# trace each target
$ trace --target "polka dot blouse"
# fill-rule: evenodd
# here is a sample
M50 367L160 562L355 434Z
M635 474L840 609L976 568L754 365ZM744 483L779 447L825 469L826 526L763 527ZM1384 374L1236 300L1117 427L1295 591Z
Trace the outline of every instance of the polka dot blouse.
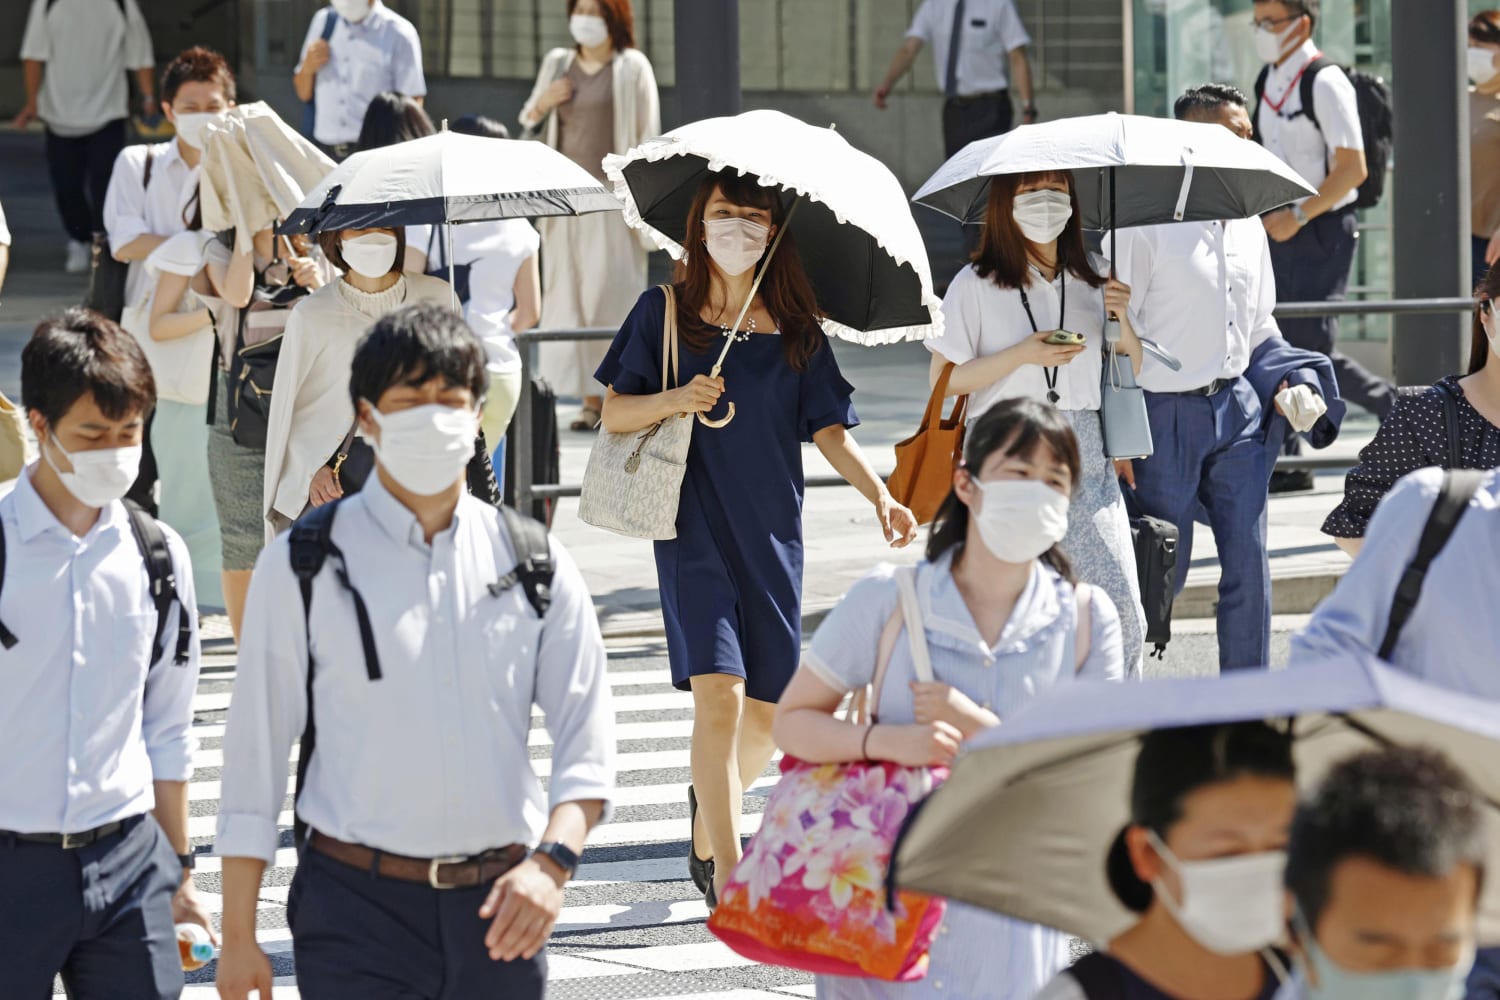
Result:
M1360 453L1360 464L1347 474L1344 499L1325 520L1321 531L1335 537L1362 538L1377 505L1398 480L1410 473L1424 467L1450 467L1450 453L1443 399L1448 390L1457 398L1459 419L1459 459L1462 467L1486 469L1500 467L1500 429L1485 419L1467 400L1456 376L1447 376L1434 386L1401 390L1394 406L1372 441Z

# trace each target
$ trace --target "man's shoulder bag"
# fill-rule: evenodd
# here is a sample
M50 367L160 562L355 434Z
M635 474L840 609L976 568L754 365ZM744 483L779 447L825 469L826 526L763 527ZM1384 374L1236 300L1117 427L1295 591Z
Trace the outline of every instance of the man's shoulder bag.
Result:
M124 312L129 264L116 259L111 252L108 232L95 232L91 239L89 281L83 305L118 323ZM142 184L143 191L149 189L154 165L154 149L147 147Z

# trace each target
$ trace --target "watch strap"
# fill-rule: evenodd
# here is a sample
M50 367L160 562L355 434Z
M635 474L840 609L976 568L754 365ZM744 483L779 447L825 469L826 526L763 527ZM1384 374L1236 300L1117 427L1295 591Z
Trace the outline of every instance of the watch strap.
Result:
M570 879L576 874L581 860L578 854L565 844L558 842L544 842L537 845L533 853L546 856L566 872Z
M182 854L177 855L180 865L183 869L192 870L196 868L196 854L192 853Z

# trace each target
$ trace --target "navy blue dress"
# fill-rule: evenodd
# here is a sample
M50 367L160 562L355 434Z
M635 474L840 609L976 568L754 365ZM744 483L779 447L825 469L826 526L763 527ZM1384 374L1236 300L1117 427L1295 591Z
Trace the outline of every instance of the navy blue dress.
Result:
M664 621L674 685L686 691L691 676L718 673L745 677L747 697L776 703L800 660L803 553L801 510L805 488L800 446L819 430L836 425L853 428L858 422L851 400L853 387L843 378L826 337L819 333L820 343L805 372L797 372L786 363L780 336L757 333L732 348L724 366L725 393L712 417L722 416L729 400L736 404L736 418L720 430L694 422L674 540L654 543ZM658 287L641 295L594 376L623 395L660 393L665 297ZM711 350L698 354L685 347L680 351L681 384L710 371L723 343L717 339Z

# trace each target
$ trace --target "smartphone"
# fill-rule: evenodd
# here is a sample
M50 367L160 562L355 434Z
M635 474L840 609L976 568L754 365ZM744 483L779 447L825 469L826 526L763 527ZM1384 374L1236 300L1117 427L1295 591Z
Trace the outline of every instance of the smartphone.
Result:
M1044 337L1044 343L1056 346L1083 346L1086 342L1085 335L1064 330L1056 330Z

